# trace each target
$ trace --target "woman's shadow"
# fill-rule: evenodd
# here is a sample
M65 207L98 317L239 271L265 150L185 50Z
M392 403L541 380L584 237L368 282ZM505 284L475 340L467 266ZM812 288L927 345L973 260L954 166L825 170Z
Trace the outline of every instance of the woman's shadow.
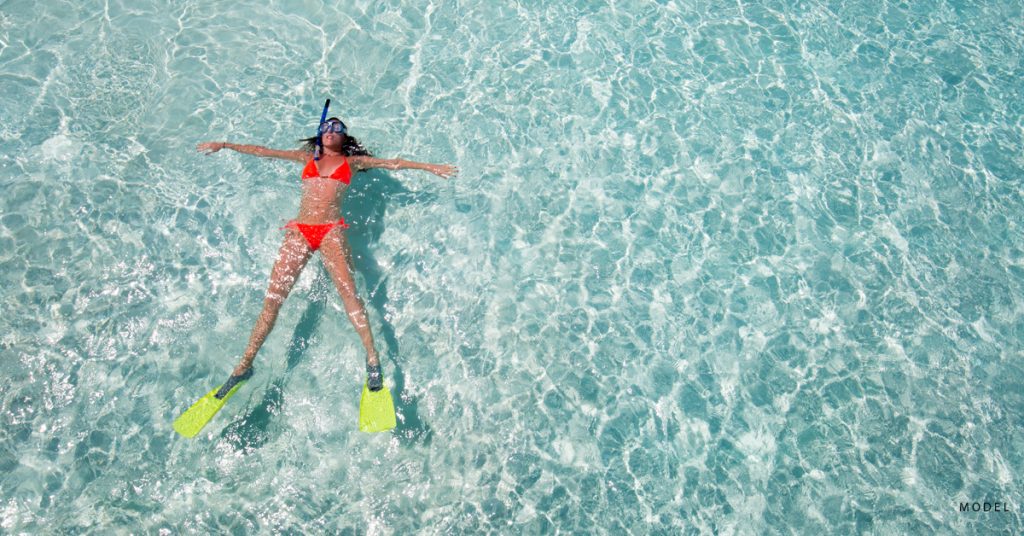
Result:
M388 301L387 288L387 277L373 255L373 246L383 234L385 212L388 205L405 205L420 202L434 195L410 192L401 183L380 170L357 174L353 179L343 213L349 228L346 234L351 247L356 274L364 280L365 287L360 294L367 298L366 303L381 321L380 329L375 332L376 345L388 358L381 360L386 374L389 363L393 369L389 383L395 403L398 425L393 433L403 442L429 444L434 432L419 416L417 399L406 393L401 349L393 326L389 323L385 314ZM284 387L288 375L300 363L319 324L329 299L339 299L323 269L319 268L315 286L328 285L331 292L311 292L305 309L293 332L287 351L286 369L282 376L274 379L264 394L263 399L239 419L225 427L221 436L238 450L245 451L260 448L276 434L272 425L284 403ZM357 423L357 416L352 416L352 424Z

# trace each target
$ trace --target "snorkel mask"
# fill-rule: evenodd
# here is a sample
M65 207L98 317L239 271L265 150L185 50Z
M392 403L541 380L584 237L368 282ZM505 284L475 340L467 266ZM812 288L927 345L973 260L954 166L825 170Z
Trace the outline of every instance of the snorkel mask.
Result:
M319 130L320 135L321 135L333 132L344 136L347 132L347 126L340 119L332 118L331 120L321 123Z

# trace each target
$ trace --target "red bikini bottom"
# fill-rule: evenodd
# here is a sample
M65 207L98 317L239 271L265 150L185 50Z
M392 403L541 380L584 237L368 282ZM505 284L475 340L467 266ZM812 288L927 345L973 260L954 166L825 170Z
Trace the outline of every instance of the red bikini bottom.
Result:
M288 222L283 228L293 228L299 231L305 238L312 251L318 250L324 237L335 227L340 226L343 230L349 227L342 218L334 222L323 224L305 224L292 221Z

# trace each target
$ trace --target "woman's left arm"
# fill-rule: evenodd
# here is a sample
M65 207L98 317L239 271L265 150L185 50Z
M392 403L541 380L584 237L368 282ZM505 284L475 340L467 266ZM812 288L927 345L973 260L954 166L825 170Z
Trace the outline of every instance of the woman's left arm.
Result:
M458 168L452 165L446 164L434 164L411 161L399 159L382 159L365 156L353 156L348 158L349 162L358 169L372 169L376 168L393 170L410 169L417 169L427 171L443 178L448 178L453 176L458 172Z

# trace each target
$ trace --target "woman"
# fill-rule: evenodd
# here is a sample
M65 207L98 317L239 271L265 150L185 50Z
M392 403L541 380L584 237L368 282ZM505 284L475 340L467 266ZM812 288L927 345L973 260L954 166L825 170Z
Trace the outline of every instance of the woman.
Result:
M354 138L347 134L347 127L340 119L333 117L320 125L322 148L319 161L312 159L317 137L302 140L306 145L300 150L277 150L258 146L219 142L204 142L196 147L201 152L211 154L226 148L245 154L283 159L306 163L301 175L302 193L298 217L287 224L284 239L271 273L269 288L243 356L222 391L251 376L251 366L255 356L273 327L280 308L310 257L316 251L320 251L325 266L342 298L347 315L361 338L367 353L367 386L372 391L380 390L383 386L381 369L364 304L356 293L350 249L344 231L348 227L340 216L341 204L354 172L377 168L393 170L421 169L447 179L458 172L452 165L422 163L398 159L376 159Z

